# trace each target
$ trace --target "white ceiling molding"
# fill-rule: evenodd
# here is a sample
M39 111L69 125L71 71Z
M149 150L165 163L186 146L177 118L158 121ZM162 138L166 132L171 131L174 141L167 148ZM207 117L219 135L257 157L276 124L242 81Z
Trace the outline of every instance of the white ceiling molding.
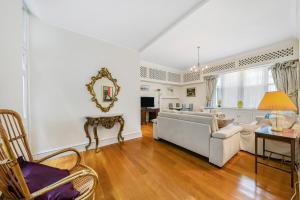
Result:
M212 75L241 70L248 68L256 67L286 61L299 59L299 44L297 39L290 40L284 41L279 43L247 52L216 61L209 63L207 63L204 65L209 67L202 72L204 76Z
M153 63L147 62L148 61L143 61L141 62L140 71L140 78L142 81L158 83L164 84L179 85L180 85L182 81L181 79L182 75L182 71L171 68Z
M210 0L202 0L181 16L178 18L172 23L159 33L152 39L145 44L144 46L139 49L139 52L141 52L145 50L148 47L173 28L185 19L191 15L197 10L207 3Z
M203 83L203 77L211 75L215 75L247 69L286 61L299 59L299 44L297 39L292 40L288 40L284 41L268 46L264 47L226 58L205 64L204 66L209 66L204 71L192 72L188 69L184 71L178 70L148 62L143 61L140 67L140 77L142 81L154 82L158 83L179 85L179 86L198 83ZM175 79L169 79L170 73L174 74L182 77Z

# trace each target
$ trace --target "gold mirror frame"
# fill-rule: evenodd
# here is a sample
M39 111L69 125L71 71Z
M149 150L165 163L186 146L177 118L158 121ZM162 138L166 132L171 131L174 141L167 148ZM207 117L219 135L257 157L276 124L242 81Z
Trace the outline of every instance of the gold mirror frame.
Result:
M117 96L120 90L120 86L117 83L117 79L114 79L108 69L104 67L99 70L97 75L91 77L91 82L87 84L86 85L87 89L92 96L91 100L96 103L96 106L102 110L100 111L107 112L113 107L114 103L114 102L118 100ZM113 95L111 103L106 107L103 107L98 101L96 97L96 94L94 90L94 85L96 82L96 81L101 79L102 78L106 78L113 82L114 88L115 86L115 91Z

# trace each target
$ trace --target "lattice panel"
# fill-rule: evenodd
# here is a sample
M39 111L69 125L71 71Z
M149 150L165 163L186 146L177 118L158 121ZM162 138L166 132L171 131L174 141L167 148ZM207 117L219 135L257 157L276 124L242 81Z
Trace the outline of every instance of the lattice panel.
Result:
M141 66L140 67L140 77L143 78L147 78L148 76L147 71L147 67Z
M183 81L185 82L189 82L196 81L200 80L201 73L199 72L188 72L187 74L186 72L183 76Z
M149 77L150 79L159 80L166 81L166 71L154 69L153 68L149 68Z
M180 83L181 79L181 75L176 73L168 72L168 81L173 82L175 82Z
M294 48L292 47L284 49L283 49L260 55L247 58L239 60L238 62L240 67L241 66L242 66L254 64L258 63L275 59L277 59L294 55Z
M230 62L228 63L222 64L220 65L212 66L208 68L203 71L204 74L216 72L221 71L232 69L234 69L236 67L235 62Z

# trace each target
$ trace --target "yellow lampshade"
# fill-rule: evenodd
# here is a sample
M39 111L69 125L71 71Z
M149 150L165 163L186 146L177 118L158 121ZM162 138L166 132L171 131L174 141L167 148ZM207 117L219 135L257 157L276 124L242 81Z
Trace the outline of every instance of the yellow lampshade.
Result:
M258 107L258 110L266 110L285 111L293 111L297 112L297 108L287 95L283 92L279 91L274 91L276 92L266 92L260 103Z

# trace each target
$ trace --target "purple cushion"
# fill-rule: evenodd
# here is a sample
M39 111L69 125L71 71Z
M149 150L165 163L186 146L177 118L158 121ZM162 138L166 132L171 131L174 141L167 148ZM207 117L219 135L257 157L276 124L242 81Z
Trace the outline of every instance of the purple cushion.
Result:
M50 185L68 176L69 174L68 170L63 170L44 165L25 161L22 157L19 157L18 160L20 166L25 180L31 193ZM36 200L73 200L79 196L79 192L74 189L72 183L68 183L61 186L43 195L39 196Z

